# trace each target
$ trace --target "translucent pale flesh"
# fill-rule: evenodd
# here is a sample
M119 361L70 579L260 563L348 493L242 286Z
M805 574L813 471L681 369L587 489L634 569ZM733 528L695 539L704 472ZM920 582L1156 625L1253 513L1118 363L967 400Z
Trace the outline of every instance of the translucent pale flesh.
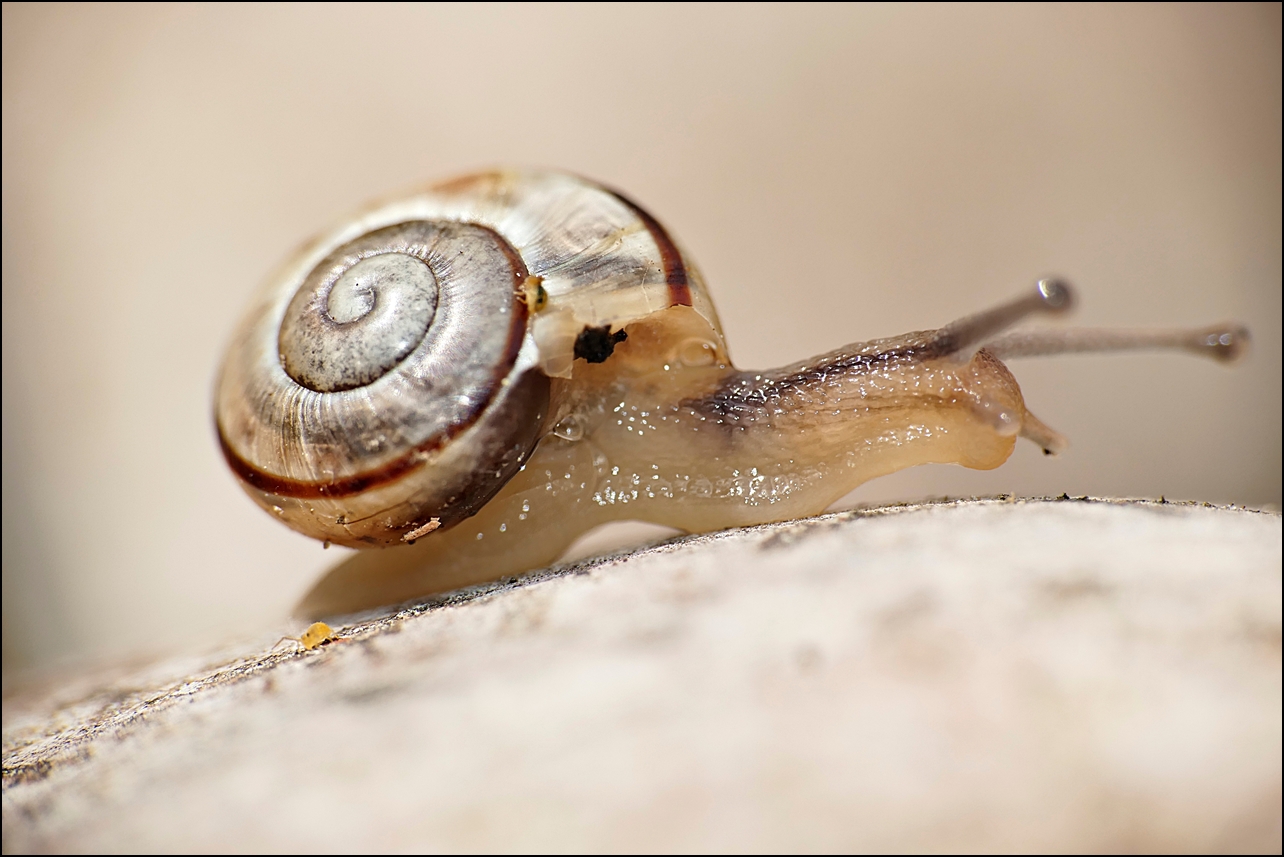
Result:
M573 379L555 381L549 429L521 471L475 516L424 537L411 547L358 553L329 572L304 599L298 612L315 618L395 603L504 577L552 563L581 533L612 520L643 520L694 533L816 514L867 480L923 463L956 463L981 470L995 468L1007 460L1020 433L1053 449L1060 439L1026 412L1018 385L1003 364L983 349L966 360L933 354L934 330L860 344L771 372L745 373L732 368L705 321L687 307L673 307L627 327L628 337L603 364L576 363Z

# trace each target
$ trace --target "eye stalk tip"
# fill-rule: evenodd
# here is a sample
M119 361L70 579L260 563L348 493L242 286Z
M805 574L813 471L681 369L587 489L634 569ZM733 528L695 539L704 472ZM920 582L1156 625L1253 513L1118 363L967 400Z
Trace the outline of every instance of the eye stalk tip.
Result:
M1220 362L1234 362L1244 355L1251 341L1249 330L1243 325L1229 323L1212 326L1196 334L1197 349Z
M1036 290L1043 303L1043 307L1047 310L1058 312L1068 311L1073 305L1075 301L1073 288L1066 280L1054 277L1041 279L1036 284Z

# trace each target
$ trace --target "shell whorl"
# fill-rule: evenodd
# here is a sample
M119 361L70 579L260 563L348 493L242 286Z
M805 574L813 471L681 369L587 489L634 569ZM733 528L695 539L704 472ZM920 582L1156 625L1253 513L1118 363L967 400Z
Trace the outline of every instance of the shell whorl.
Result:
M304 387L322 393L338 392L368 385L389 372L418 346L428 331L436 312L439 288L425 251L433 239L432 229L425 223L409 223L377 230L337 250L308 276L287 308L278 336L282 366L290 377Z
M437 517L445 527L475 512L520 465L538 441L548 409L549 376L571 374L575 338L587 325L617 328L678 303L695 307L720 341L716 316L699 277L659 224L623 197L568 175L518 171L474 175L375 206L309 245L272 280L242 325L228 353L217 390L216 420L224 456L254 499L303 533L353 546L398 543L401 534ZM548 304L532 315L523 294L530 276L541 276Z

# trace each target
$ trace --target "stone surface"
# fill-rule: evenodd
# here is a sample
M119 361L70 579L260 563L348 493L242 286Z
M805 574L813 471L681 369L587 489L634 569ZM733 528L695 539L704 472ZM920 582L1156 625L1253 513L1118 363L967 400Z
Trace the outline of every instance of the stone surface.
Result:
M673 541L623 555L552 570L337 627L341 639L309 653L261 640L225 652L16 692L4 701L4 851L247 850L983 850L1276 851L1281 847L1281 518L1270 512L1145 502L987 500L865 510Z

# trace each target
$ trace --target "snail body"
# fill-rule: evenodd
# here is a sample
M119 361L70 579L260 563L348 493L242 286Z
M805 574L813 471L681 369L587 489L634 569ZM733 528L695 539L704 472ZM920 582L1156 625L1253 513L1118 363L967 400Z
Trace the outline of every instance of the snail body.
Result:
M272 278L232 341L216 391L216 422L223 454L249 496L294 529L324 541L356 547L402 546L396 550L358 553L331 572L306 598L301 611L319 616L397 602L546 565L586 530L614 519L643 520L695 532L816 514L868 479L921 463L955 463L986 470L1004 463L1021 435L1054 452L1065 442L1027 410L1018 385L1000 358L1077 350L1175 346L1217 357L1232 357L1245 339L1242 328L1145 332L1069 331L1001 336L1011 325L1034 312L1063 312L1072 302L1067 285L1042 280L1033 294L942 328L851 346L770 372L741 372L732 365L712 301L695 265L655 219L626 197L582 179L553 172L499 171L470 176L376 205L306 246Z

